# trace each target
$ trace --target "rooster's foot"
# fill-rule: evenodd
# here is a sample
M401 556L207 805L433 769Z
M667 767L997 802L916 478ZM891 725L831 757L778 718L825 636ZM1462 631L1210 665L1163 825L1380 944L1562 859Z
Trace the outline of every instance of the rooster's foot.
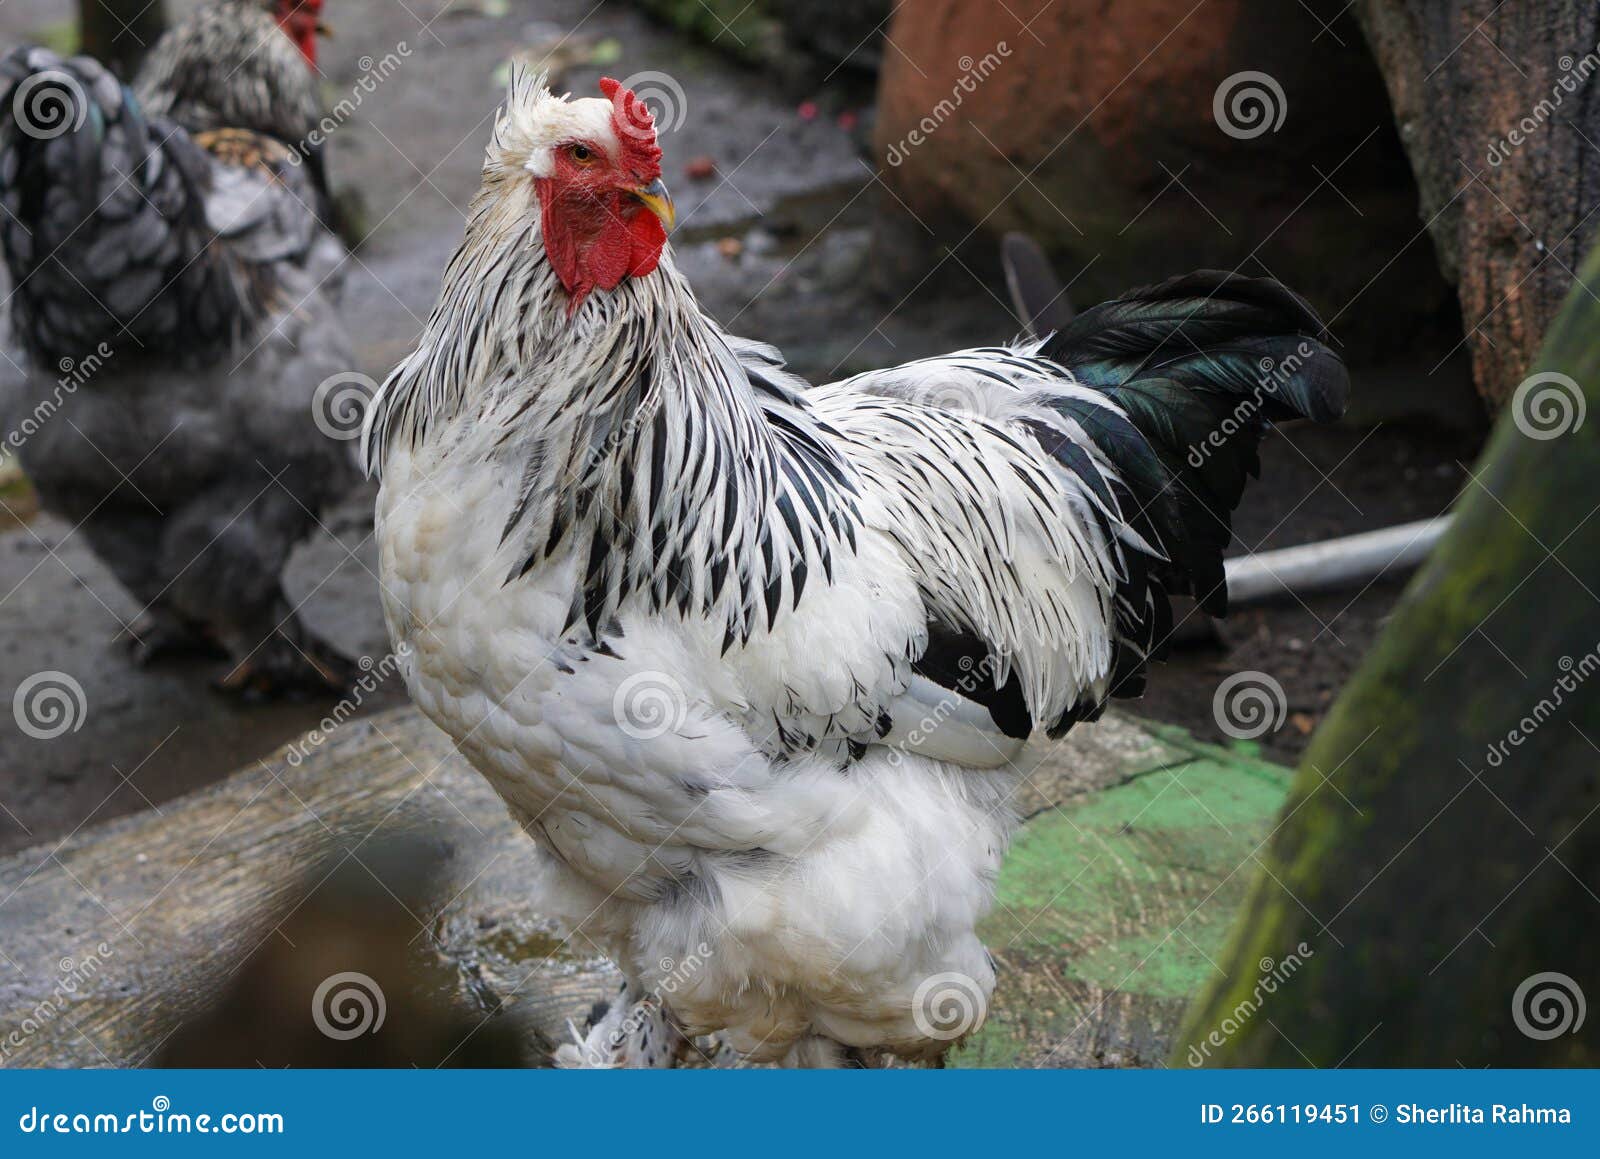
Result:
M249 703L277 700L307 700L345 693L351 688L357 673L356 666L318 641L302 640L298 646L282 636L274 636L267 644L234 665L212 685L217 691Z
M651 994L636 1002L629 1000L630 989L625 983L615 1002L596 1003L588 1018L584 1033L569 1022L574 1041L557 1047L554 1057L555 1066L566 1069L646 1069L675 1067L691 1044L674 1023L660 998Z

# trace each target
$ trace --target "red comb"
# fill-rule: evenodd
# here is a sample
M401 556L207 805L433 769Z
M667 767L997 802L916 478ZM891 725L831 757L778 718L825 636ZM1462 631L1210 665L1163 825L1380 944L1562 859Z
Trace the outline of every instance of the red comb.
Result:
M613 78L606 77L600 80L601 93L613 103L613 127L622 146L624 165L642 180L653 180L660 176L661 150L657 144L657 135L654 117L648 106L632 91Z

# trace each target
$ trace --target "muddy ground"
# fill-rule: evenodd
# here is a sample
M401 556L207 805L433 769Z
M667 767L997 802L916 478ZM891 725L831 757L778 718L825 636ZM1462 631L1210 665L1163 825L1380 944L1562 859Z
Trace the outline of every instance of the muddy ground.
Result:
M865 102L857 81L837 77L804 116L797 95L647 21L629 6L560 0L341 0L322 62L330 104L359 94L359 106L330 136L328 151L335 184L357 196L365 240L352 260L344 307L364 372L378 377L407 350L431 304L441 270L459 238L510 53L553 59L567 88L588 92L602 73L668 72L684 90L676 128L665 136L666 175L679 203L679 260L712 313L738 331L779 344L799 371L816 379L1007 336L1016 331L998 282L972 271L887 294L870 290L869 229L885 198L864 155ZM154 806L226 774L299 735L334 710L334 702L242 708L211 692L217 666L189 662L135 670L118 640L136 607L66 523L30 508L25 485L13 479L0 487L0 692L43 670L68 673L83 687L85 707L75 730L45 741L23 734L10 712L0 712L0 851L53 840L90 823ZM1357 377L1365 425L1286 432L1263 450L1267 483L1249 491L1237 522L1242 549L1285 546L1440 513L1459 487L1477 436L1442 431L1436 422L1369 425L1372 418L1400 419L1442 389L1423 369ZM1289 761L1380 629L1399 589L1383 583L1367 590L1244 611L1225 627L1219 645L1178 650L1137 711L1218 739L1210 699L1221 677L1244 667L1269 672L1284 685L1292 715L1284 728L1263 742L1268 755ZM395 703L404 693L381 680L384 640L371 571L370 493L362 492L328 515L326 531L292 560L289 585L310 623L343 649L377 664L357 707L363 713ZM64 0L13 0L0 8L0 45L58 37L73 7ZM1458 387L1458 367L1437 371ZM365 93L361 77L385 77Z

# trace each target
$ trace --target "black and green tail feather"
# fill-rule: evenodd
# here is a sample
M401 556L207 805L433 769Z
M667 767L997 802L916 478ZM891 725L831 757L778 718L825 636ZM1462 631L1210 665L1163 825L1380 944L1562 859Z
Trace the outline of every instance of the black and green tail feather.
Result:
M1231 539L1230 519L1248 479L1259 475L1258 445L1269 424L1294 419L1329 422L1344 414L1350 382L1343 361L1321 339L1323 327L1309 304L1276 281L1202 270L1136 292L1084 312L1046 342L1040 353L1069 370L1079 383L1105 394L1126 413L1131 432L1101 410L1064 403L1120 471L1158 547L1167 558L1174 591L1194 595L1209 613L1220 615L1227 609L1221 556Z
M1201 270L1139 291L1081 313L1043 344L1040 354L1068 370L1077 382L1107 396L1127 417L1072 397L1059 400L1058 408L1079 424L1120 473L1119 502L1131 526L1160 554L1149 558L1130 550L1117 601L1118 654L1112 681L1112 695L1137 695L1142 689L1147 661L1159 653L1171 626L1167 594L1192 595L1206 612L1221 616L1228 606L1222 557L1231 540L1231 518L1248 479L1259 475L1258 444L1271 423L1299 419L1330 422L1344 414L1350 385L1342 359L1323 342L1324 328L1310 304L1274 280Z

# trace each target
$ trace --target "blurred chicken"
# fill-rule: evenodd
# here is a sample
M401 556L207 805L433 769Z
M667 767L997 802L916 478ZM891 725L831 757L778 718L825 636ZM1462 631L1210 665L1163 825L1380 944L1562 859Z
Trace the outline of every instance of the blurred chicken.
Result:
M134 644L141 662L167 651L220 648L234 663L220 687L257 695L317 690L345 683L348 663L308 635L285 596L279 579L290 550L316 526L317 512L356 481L345 432L365 400L349 392L354 360L331 293L345 252L319 222L313 178L296 149L314 93L308 16L321 2L282 5L226 0L207 7L163 38L135 94L89 58L63 59L44 49L16 49L0 63L0 233L12 283L7 358L23 372L1 382L0 412L45 506L73 523L145 609Z
M322 198L328 197L322 138L314 132L324 112L316 78L317 35L327 32L321 18L323 0L213 0L174 27L158 41L141 68L134 88L145 116L168 116L192 133L215 129L240 128L271 136L299 151Z

